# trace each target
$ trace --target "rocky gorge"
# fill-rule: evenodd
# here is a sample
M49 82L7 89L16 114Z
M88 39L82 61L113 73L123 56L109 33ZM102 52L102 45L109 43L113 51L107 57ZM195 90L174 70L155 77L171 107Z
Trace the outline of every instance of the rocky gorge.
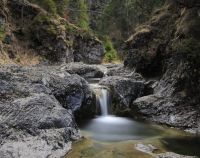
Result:
M65 19L60 17L56 18L51 16L42 8L28 1L2 0L0 4L0 24L5 28L0 45L0 61L4 61L0 66L0 158L55 158L64 157L72 148L72 143L82 139L82 135L79 126L79 122L96 117L100 112L95 94L89 83L91 79L98 79L98 85L106 87L110 92L111 97L110 114L160 124L194 133L198 136L200 132L200 91L199 34L199 9L200 5L197 0L189 1L178 0L174 1L168 0L162 8L156 11L148 22L137 28L132 36L126 41L125 46L126 57L123 64L102 64L104 53L103 43L93 34L70 23ZM145 152L152 149L149 157L164 158L175 158L188 157L170 152L152 154L153 150L151 145L146 146L142 144L135 147L138 151ZM29 65L24 66L20 53L35 60L28 61ZM30 66L33 61L35 66Z

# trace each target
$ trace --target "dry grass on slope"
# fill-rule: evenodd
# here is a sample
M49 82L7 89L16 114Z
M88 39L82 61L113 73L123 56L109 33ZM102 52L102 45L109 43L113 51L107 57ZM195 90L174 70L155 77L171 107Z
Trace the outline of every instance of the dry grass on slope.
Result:
M34 55L34 52L30 52L30 49L27 53L26 51L21 49L19 46L12 49L13 50L16 52L12 58L10 57L9 56L8 52L7 52L3 49L1 43L0 46L0 65L3 65L14 64L27 66L39 64L41 62L42 58L40 56ZM12 56L11 53L10 56Z

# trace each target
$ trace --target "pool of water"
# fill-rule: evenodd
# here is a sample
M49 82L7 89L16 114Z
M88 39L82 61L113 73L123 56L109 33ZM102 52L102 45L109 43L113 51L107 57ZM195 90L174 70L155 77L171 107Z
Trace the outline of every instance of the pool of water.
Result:
M174 152L178 154L192 156L196 156L200 157L200 137L178 130L170 128L147 123L141 122L127 118L123 118L110 115L105 116L99 116L93 119L83 121L79 126L84 137L85 138L78 142L73 145L73 149L67 156L67 158L153 158L156 154L161 153L170 152ZM147 153L140 151L136 150L136 145L141 143L145 145L152 145L157 149L152 153Z
M157 153L174 152L182 155L195 156L200 156L200 137L193 135L187 133L182 131L169 128L148 123L141 122L128 118L114 116L109 114L109 109L111 102L111 100L108 88L100 85L95 81L97 80L92 80L92 83L90 85L96 95L97 104L100 106L101 115L93 119L82 121L79 125L84 139L78 142L73 145L73 149L67 156L67 158L150 158L155 157ZM153 152L148 152L141 150L137 148L138 144L149 146L147 145L153 146L154 149Z
M157 135L161 135L163 131L160 129L153 126L135 121L128 118L117 117L110 115L106 115L108 116L100 116L88 121L83 122L80 126L81 130L86 133L90 133L90 138L98 141L111 142L121 141L132 140L139 140L157 136Z

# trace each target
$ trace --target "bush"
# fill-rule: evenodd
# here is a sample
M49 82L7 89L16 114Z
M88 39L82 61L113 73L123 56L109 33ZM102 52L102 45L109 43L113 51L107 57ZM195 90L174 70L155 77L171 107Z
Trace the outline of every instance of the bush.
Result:
M104 60L106 62L112 62L117 60L118 59L117 56L117 51L115 50L111 41L107 36L104 40L105 53Z

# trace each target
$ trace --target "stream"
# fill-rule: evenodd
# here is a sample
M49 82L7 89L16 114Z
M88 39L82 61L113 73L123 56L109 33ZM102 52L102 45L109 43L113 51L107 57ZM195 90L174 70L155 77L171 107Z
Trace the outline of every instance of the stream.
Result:
M101 115L93 119L83 121L79 126L84 137L81 141L78 142L73 145L73 149L67 156L67 158L133 158L147 158L156 157L158 153L173 152L179 154L191 156L200 156L200 138L194 135L178 130L170 128L163 126L156 125L151 123L147 123L134 120L129 118L121 117L114 116L109 113L109 108L111 101L110 92L108 88L97 84L98 83L91 83L90 85L96 95L97 103L99 106L101 111Z

